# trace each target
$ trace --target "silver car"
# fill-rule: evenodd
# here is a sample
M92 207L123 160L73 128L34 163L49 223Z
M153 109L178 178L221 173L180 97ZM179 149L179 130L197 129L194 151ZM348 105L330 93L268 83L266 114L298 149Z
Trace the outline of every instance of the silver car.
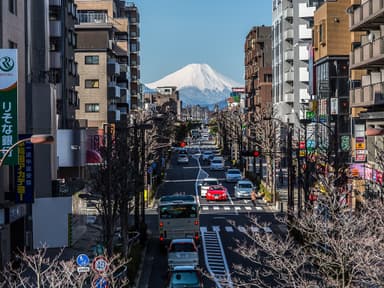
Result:
M178 164L185 163L189 163L189 159L188 155L184 154L180 154L179 156L178 154L177 162Z
M184 238L182 239L175 239L171 241L168 251L168 265L170 269L176 266L190 265L196 267L199 265L199 258L197 246L192 238Z
M248 180L239 180L234 187L234 190L235 198L251 198L251 193L253 189L255 189L252 182Z
M234 169L228 169L225 176L226 180L226 182L236 182L242 179L241 171L238 169L232 168Z

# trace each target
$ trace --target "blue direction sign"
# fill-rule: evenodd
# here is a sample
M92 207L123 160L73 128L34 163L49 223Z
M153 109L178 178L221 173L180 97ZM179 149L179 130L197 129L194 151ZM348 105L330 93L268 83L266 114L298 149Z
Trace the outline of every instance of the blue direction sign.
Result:
M84 267L88 266L90 262L89 257L85 254L79 254L76 259L76 261L78 265L79 266Z
M147 173L148 172L150 174L152 174L153 170L152 167L148 167Z
M104 278L100 276L101 277L96 278L93 283L93 287L98 288L108 288L108 281Z

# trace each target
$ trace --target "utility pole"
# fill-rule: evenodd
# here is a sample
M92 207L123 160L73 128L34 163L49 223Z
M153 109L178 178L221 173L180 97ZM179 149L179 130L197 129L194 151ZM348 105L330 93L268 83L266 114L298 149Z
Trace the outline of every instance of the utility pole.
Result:
M140 214L139 216L140 209L139 211L140 205L140 200L139 189L136 184L137 184L137 178L136 176L134 180L135 184L134 186L135 192L135 201L134 214L134 218L135 226L136 230L139 230L140 226ZM134 164L137 168L139 163L138 154L138 144L137 146L138 141L138 137L137 132L138 128L137 126L136 119L135 118L133 125L134 133L133 138L134 136L134 149L133 153L134 159Z
M302 184L302 180L301 166L300 145L301 141L300 134L300 129L299 127L298 134L299 144L297 150L297 160L298 166L297 170L298 176L298 195L297 204L298 211L297 213L299 219L301 217L302 201L302 190L301 192Z
M294 197L293 198L294 188L293 170L292 155L292 125L294 124L288 123L287 144L287 153L288 153L287 157L288 183L288 220L291 221L292 219L293 214L294 210L294 201L293 203Z
M140 233L141 237L141 241L144 242L146 239L146 232L145 211L145 191L147 191L147 195L148 197L147 176L147 164L146 155L145 134L145 127L141 127L140 131L141 133L141 166L143 170L143 175L142 173L143 181L143 187L141 195L141 229Z

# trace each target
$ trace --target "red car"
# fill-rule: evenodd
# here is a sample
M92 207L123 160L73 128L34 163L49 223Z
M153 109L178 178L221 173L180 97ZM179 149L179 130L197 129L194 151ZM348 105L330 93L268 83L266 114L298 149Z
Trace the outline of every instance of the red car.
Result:
M206 199L209 200L226 200L228 199L227 190L228 189L221 185L213 185L208 188L206 195Z

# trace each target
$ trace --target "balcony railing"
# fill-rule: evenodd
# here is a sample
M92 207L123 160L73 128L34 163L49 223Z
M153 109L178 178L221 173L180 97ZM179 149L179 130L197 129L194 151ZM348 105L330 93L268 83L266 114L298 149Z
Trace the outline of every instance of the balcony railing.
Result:
M289 72L285 72L284 75L284 81L287 82L293 82L294 78L294 73L290 71Z
M380 37L372 42L365 43L360 47L356 48L351 52L350 57L351 69L357 69L361 68L363 69L373 65L376 66L383 66L384 62L384 39Z
M380 105L384 104L384 83L377 83L375 84L374 84L363 87L350 90L350 106L353 107L366 107L376 105Z
M82 23L108 23L108 17L107 13L93 12L86 12L78 11L79 18L79 22Z
M293 39L293 29L290 29L286 30L283 34L284 40L288 40Z
M285 61L293 61L294 57L294 51L292 50L289 50L285 51L284 55Z
M369 0L360 6L355 9L349 16L350 20L350 30L353 31L360 30L364 30L372 26L377 27L377 18L381 18L384 14L384 0Z

